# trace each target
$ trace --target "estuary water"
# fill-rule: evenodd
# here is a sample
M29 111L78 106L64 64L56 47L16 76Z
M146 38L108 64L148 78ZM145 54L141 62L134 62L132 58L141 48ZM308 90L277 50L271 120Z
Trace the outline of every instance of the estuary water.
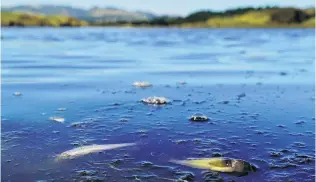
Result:
M2 78L1 109L1 181L23 182L44 181L146 181L150 182L161 181L272 181L315 181L315 120L314 116L315 88L315 29L223 29L129 28L2 28L1 42L2 41L1 74ZM246 160L258 167L257 171L241 177L183 166L169 162L174 159L181 160L192 158L208 158L219 156ZM115 144L118 143L135 143L137 145L83 156L75 159L56 162L55 159L58 154L76 147L94 144ZM163 106L144 105L140 100L152 96L162 96L168 98L170 103ZM202 113L210 118L207 122L192 122L188 118L195 113ZM145 89L132 87L134 81L148 81L154 85ZM65 119L63 123L50 120L50 117L61 117Z

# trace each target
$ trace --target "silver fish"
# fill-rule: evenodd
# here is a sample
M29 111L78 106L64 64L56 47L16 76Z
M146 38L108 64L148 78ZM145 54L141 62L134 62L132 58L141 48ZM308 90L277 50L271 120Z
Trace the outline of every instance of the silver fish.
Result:
M93 153L100 152L105 150L109 150L124 147L137 145L134 143L123 143L121 144L114 144L96 145L97 144L87 146L83 146L66 151L60 154L56 157L56 161L58 161L66 159L71 159L85 155Z

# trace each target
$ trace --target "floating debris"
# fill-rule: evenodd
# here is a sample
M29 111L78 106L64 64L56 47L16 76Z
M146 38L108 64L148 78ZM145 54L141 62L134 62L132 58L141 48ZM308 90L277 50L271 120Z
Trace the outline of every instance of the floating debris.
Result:
M89 123L85 122L74 122L73 124L72 122L70 126L75 128L78 127L78 128L81 127L87 127L85 126Z
M235 173L239 176L248 174L248 172L254 172L256 171L256 167L245 161L238 159L223 158L219 157L220 158L205 158L199 159L179 160L172 160L171 162L182 165L184 165L196 168L203 169L207 169L212 171L228 173Z
M304 124L306 122L302 120L299 121L295 122L295 124L300 125L300 124Z
M240 93L242 94L237 95L237 99L239 100L244 97L246 97L246 94L244 93Z
M78 170L80 171L75 171L81 176L91 176L97 174L97 171L93 170Z
M18 92L14 92L13 95L16 96L22 96L22 93Z
M282 154L279 152L270 152L270 156L273 157L281 157Z
M137 145L134 143L123 143L121 144L113 144L99 145L95 145L83 146L66 151L58 155L56 159L58 161L64 159L74 159L74 158L89 154L99 152L106 150L109 150L124 147Z
M191 122L192 121L199 122L207 121L210 119L205 115L200 113L196 113L190 117Z
M289 73L283 72L278 73L282 76L285 76Z
M128 119L122 118L121 117L120 122L128 122Z
M181 85L186 85L188 83L184 81L178 81L180 82L176 82Z
M66 120L65 119L60 117L50 117L50 120L62 123Z
M160 105L167 104L169 102L167 98L163 97L159 97L153 96L155 97L150 97L140 100L143 102L149 104Z
M66 111L66 108L58 108L57 111Z
M220 102L218 103L220 104L229 104L229 101L222 101Z
M150 87L153 85L150 83L145 81L141 82L143 81L136 81L138 82L134 82L133 85L133 86L143 88Z

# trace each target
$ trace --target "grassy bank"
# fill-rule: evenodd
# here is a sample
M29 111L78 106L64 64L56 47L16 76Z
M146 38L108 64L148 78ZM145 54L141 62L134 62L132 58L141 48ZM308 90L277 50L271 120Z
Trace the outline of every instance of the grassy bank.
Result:
M56 15L57 16L46 16L42 15L13 12L1 12L1 26L51 26L55 27L70 26L110 26L133 27L169 27L192 28L200 28L204 27L215 28L315 28L315 9L313 8L303 10L292 8L273 8L268 7L266 8L241 8L229 10L222 12L202 11L193 13L185 17L158 17L149 21L140 21L128 22L124 21L110 22L88 22L69 17Z
M70 27L77 26L86 26L90 25L87 22L77 19L70 17L62 16L58 15L54 16L47 16L35 14L31 14L14 12L1 12L1 25L4 26L46 26L57 27L72 26Z

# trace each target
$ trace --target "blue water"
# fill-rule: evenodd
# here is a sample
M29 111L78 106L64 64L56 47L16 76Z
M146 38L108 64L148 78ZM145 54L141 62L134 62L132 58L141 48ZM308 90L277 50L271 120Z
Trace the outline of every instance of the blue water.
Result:
M205 173L213 175L216 181L315 181L315 139L315 120L314 115L315 87L315 33L313 29L175 29L97 28L2 28L2 74L1 173L2 181L83 181L91 179L105 181L175 181L185 174L192 173L195 181L207 181ZM170 163L170 159L205 158L216 155L247 160L258 167L258 171L242 177L214 173ZM80 145L121 143L136 142L136 146L98 153L59 163L53 162L56 155ZM172 102L162 107L144 105L138 101L148 96L165 96ZM187 119L197 111L208 116L210 120L204 123L194 123ZM152 88L142 89L131 86L134 81L148 81L154 84ZM63 117L67 120L62 124L48 119L53 116ZM91 176L82 176L77 172L81 170L94 170ZM80 127L70 127L73 122L86 122ZM280 156L271 156L270 152L280 152ZM21 92L23 96L14 96L13 92ZM150 162L153 166L143 165L144 161ZM238 95L245 93L245 97L238 99ZM186 81L186 85L177 84L181 81ZM57 108L67 108L59 112ZM129 122L119 122L126 118Z

